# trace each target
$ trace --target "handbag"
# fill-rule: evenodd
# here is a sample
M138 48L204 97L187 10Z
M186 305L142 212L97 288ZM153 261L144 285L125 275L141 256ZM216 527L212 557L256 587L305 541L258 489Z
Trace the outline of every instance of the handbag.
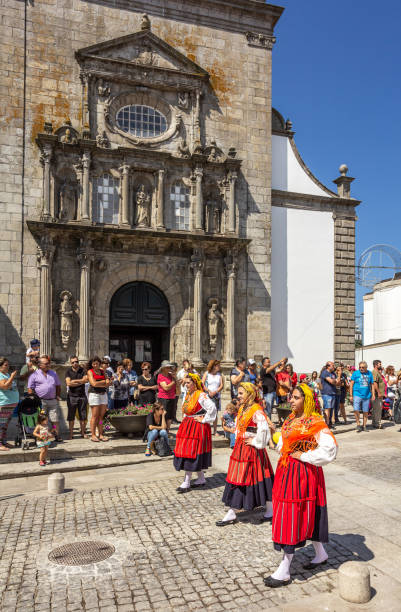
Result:
M164 437L158 437L155 441L154 445L158 456L162 457L166 457L172 455L173 453L167 441Z

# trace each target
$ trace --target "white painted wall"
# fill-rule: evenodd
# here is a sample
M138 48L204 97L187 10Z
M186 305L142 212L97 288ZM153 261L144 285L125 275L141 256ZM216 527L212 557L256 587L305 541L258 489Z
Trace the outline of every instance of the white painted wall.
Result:
M393 339L397 339L401 338L401 284L399 280L395 280L393 285L387 283L383 286L376 286L372 295L364 296L364 345L386 342Z
M365 360L368 364L369 369L372 369L373 365L373 360L380 359L385 368L388 365L393 365L396 371L401 370L401 342L396 343L386 344L372 347L364 347L355 351L355 364L358 364L360 360Z
M275 361L284 356L288 356L296 371L300 373L318 370L329 359L333 359L334 341L334 224L331 213L301 210L272 206L272 275L271 316L272 320L271 357Z
M298 161L292 148L288 137L284 136L272 135L272 188L280 190L306 194L318 195L330 197L328 193L319 187L309 176Z
M374 344L374 301L373 294L369 294L364 296L363 301L364 306L363 321L363 340L364 344Z

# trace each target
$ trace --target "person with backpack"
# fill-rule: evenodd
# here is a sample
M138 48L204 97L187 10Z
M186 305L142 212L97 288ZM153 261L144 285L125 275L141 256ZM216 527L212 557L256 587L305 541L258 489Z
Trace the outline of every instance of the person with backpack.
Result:
M166 416L167 412L161 403L158 402L154 403L152 412L147 415L146 424L146 428L144 438L147 439L147 445L145 453L145 456L149 457L152 453L156 454L156 450L151 451L151 448L155 446L155 442L159 439L162 443L160 446L160 452L157 453L161 456L167 456L171 454L171 450L169 445L166 421Z

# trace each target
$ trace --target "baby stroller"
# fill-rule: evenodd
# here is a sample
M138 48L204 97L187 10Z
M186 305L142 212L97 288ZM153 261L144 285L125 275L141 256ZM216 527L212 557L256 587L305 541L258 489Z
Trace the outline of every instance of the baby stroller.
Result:
M29 450L30 446L30 440L34 440L34 444L36 447L36 441L33 435L33 432L37 424L41 406L41 402L37 396L26 393L24 393L24 397L18 405L18 428L15 440L15 447L22 447L22 450Z

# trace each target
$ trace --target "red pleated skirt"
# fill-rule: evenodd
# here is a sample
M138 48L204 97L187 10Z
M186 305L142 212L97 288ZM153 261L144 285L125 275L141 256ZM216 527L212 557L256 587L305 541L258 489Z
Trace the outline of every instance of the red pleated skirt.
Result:
M210 425L201 423L190 417L185 417L181 423L176 436L175 456L193 459L197 456L211 451L212 446L211 429Z
M276 471L273 489L273 505L272 538L276 549L282 549L289 553L294 552L295 548L305 545L306 540L311 540L323 542L328 542L328 523L326 493L323 469L290 457L286 468L279 463Z
M266 478L272 478L273 471L266 449L258 449L253 446L247 445L241 437L237 439L230 458L226 482L240 486L252 486L262 481Z

